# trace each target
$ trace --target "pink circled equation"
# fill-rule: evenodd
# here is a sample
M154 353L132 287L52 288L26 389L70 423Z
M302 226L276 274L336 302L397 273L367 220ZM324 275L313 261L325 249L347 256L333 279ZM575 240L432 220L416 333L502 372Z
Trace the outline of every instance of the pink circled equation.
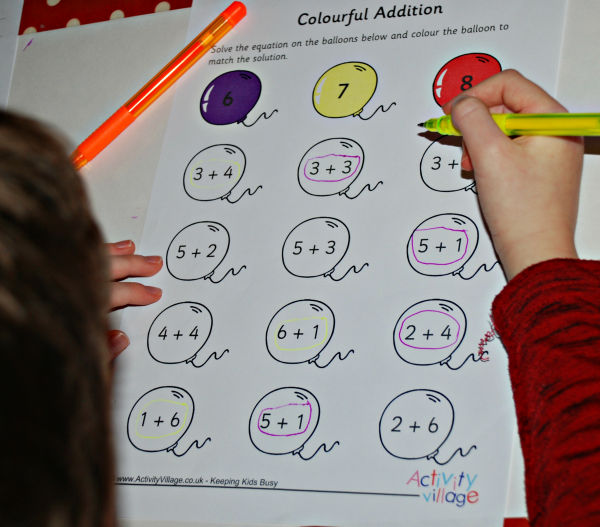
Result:
M433 310L422 310L407 317L403 320L400 328L398 333L398 337L401 342L406 346L413 349L432 350L439 350L451 347L458 341L460 334L461 329L460 324L455 318L448 314L444 312ZM422 313L436 313L445 316L449 317L456 325L456 336L454 341L448 343L443 346L434 346L430 347L416 346L409 344L402 338L402 332L408 320Z
M361 156L356 155L332 154L328 154L326 155L313 157L308 159L304 166L304 177L309 180L314 182L318 182L333 183L343 181L352 177L357 172L359 165L360 167ZM312 177L306 172L309 163L314 162L320 162L318 160L326 159L331 157L336 158L346 158L353 161L358 161L351 172L349 174L337 179L330 178L320 179ZM328 174L331 175L331 172ZM315 176L318 174L314 174Z
M411 237L411 247L415 260L419 263L427 265L436 265L440 266L453 264L462 260L467 253L468 245L468 236L466 230L460 229L453 229L441 226L439 227L434 227L423 229L416 229ZM458 253L462 248L462 254L454 260L447 262L440 263L436 262L420 260L415 249L415 234L418 232L433 231L442 229L444 231L449 231L452 233L458 233L459 236L464 236L465 243L463 249L461 239L456 240L458 243ZM426 239L422 237L419 246L424 247L423 243ZM429 246L426 245L427 249L417 252L424 253L428 252ZM442 245L441 241L439 245ZM439 246L434 247L438 248Z
M271 408L266 408L261 411L258 417L258 421L257 425L260 432L266 435L276 437L287 437L300 435L306 432L311 421L312 415L312 406L309 401L302 403L291 403ZM265 421L269 423L265 428L268 428L271 422L271 419L276 419L271 413L285 408L283 412L277 412L281 414L281 421L273 424L280 425L282 430L284 425L280 423L285 422L285 417L291 420L292 417L297 417L300 421L298 431L291 433L270 433L264 430L260 425ZM292 412L286 412L285 410L293 410L293 407L298 407L308 407L308 417L305 424L302 422L304 417L304 408L303 408L298 416L285 415ZM290 424L290 422L286 422L285 424ZM301 427L304 424L304 428Z

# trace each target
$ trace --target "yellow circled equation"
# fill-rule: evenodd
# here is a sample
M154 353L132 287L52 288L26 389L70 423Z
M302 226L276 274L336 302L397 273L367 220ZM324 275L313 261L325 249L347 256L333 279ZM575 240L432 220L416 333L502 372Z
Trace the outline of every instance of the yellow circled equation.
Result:
M202 169L202 166L194 166L192 170L190 170L190 184L197 188L212 188L210 189L232 186L232 181L236 182L241 178L242 172L240 163L234 161L229 163L230 167L235 166L236 177L233 181L229 178L223 183L213 184L211 179L208 184L199 184L198 182L203 177L196 179L194 176L198 168ZM203 160L199 165L207 163L221 163L223 159L214 159ZM201 174L205 178L211 178L211 174Z
M177 435L186 424L189 407L188 403L162 399L157 399L152 401L151 401L145 406L141 410L136 419L135 428L135 434L139 437L145 439L157 439ZM150 406L158 402L163 403L167 403L171 405L178 405L184 408L183 415L181 419L178 418L181 422L180 426L163 435L143 435L139 433L140 425L139 427L140 421L143 415Z

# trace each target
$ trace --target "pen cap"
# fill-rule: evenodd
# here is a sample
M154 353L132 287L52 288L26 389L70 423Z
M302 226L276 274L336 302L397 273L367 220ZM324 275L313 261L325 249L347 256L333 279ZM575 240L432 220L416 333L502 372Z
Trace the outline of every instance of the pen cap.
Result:
M136 118L150 105L207 52L245 16L246 8L244 4L236 1L227 8L206 28L195 37L188 45L148 82L130 99L124 104L128 111Z
M246 9L245 5L241 2L235 1L221 13L221 16L227 20L232 26L236 25L246 14Z

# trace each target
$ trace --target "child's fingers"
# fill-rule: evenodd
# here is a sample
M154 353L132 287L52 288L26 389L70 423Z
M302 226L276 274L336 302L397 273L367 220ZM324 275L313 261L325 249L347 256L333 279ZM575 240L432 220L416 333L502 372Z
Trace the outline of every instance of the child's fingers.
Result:
M108 243L105 244L110 256L121 255L125 255L134 254L135 250L135 243L131 240L118 241L120 242Z
M456 99L452 108L452 121L456 128L460 130L463 136L464 143L468 146L469 157L473 165L477 166L482 157L490 157L492 147L495 146L496 152L502 145L510 147L510 140L506 136L498 127L491 117L487 107L483 102L478 99L471 97L463 96Z
M514 70L505 70L479 83L465 92L465 95L478 98L488 107L503 106L513 113L555 113L565 112L566 109L538 85L532 82ZM457 98L444 106L444 112L450 113Z
M145 256L129 254L127 255L114 255L110 258L111 276L112 280L118 280L127 277L134 277L151 276L155 274L162 268L163 262L162 257L158 256Z
M461 163L461 170L468 172L473 172L473 167L466 143L465 145L463 141Z
M136 305L141 306L150 304L159 300L162 295L162 290L156 287L148 286L135 282L116 282L111 285L110 302L110 309L132 305Z
M115 359L123 350L127 348L130 343L129 339L126 334L119 330L108 330L107 335L108 344L110 359L111 361Z

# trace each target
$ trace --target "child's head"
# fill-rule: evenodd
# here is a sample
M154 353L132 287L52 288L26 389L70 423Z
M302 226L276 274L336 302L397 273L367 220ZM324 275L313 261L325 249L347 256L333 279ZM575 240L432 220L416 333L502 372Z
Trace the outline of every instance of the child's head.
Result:
M112 453L109 428L109 404L107 395L109 376L106 346L106 315L108 295L107 263L100 232L91 214L82 182L70 162L63 145L45 128L33 121L0 110L0 367L4 378L0 389L3 420L0 435L0 517L2 525L77 526L107 525L111 522L112 500Z

